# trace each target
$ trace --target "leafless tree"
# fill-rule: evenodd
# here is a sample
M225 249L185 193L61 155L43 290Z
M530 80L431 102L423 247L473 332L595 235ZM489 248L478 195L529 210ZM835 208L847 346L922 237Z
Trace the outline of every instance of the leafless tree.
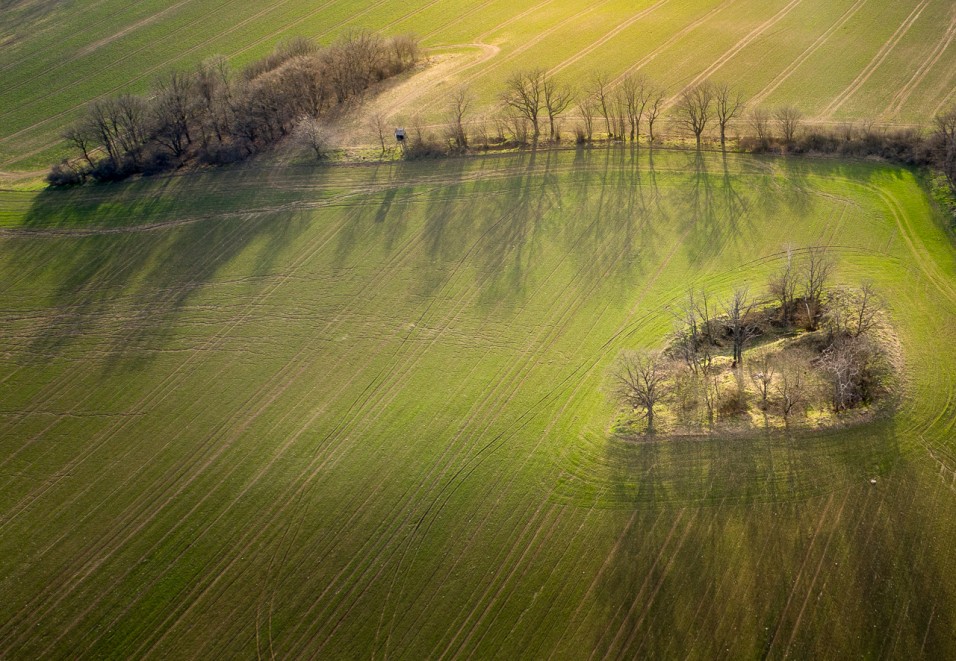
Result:
M193 76L182 72L174 72L158 81L154 89L152 107L154 126L154 139L165 147L175 156L180 157L192 142L190 124L194 116L194 106L199 102L198 93Z
M787 105L776 109L774 115L777 121L781 131L781 136L785 143L789 145L793 143L803 117L802 113L796 107Z
M556 119L570 107L574 99L573 89L569 85L560 82L545 73L542 82L542 91L544 107L548 117L549 125L549 139L553 141L560 140L556 127Z
M824 351L821 357L821 363L830 382L831 390L831 404L835 412L843 411L871 401L880 376L877 364L878 352L873 344L865 338L844 338L833 344Z
M296 125L294 132L294 136L298 143L310 149L314 152L316 159L321 159L326 156L328 149L328 133L325 127L319 119L306 115L300 118Z
M92 157L92 153L96 146L96 134L95 129L88 119L83 119L68 127L62 136L68 141L80 152L83 158L91 168L95 165Z
M756 107L751 109L749 116L749 122L758 140L766 144L769 142L772 136L770 130L770 122L771 116L769 111L762 107Z
M588 143L593 139L593 128L594 120L597 109L594 98L590 95L586 95L578 100L577 107L582 120L584 137Z
M386 141L389 127L386 115L382 112L372 112L367 119L367 124L368 128L380 144L381 152L383 155L387 152Z
M540 134L539 118L544 105L544 83L546 76L544 69L535 69L529 71L519 72L508 78L502 99L503 103L515 113L526 120L531 125L533 133L533 140L537 141Z
M468 87L462 86L452 92L446 112L446 119L450 129L450 137L455 146L460 149L465 149L468 145L468 139L465 118L472 108L473 98Z
M776 367L772 358L769 354L765 353L755 363L750 365L749 370L749 376L757 389L761 397L761 410L767 411L768 402L768 398Z
M756 301L750 299L746 288L737 288L731 298L722 305L727 319L727 326L732 338L733 356L733 367L738 368L743 364L742 354L746 344L757 334L757 328L752 319L752 313L756 305Z
M951 185L956 189L956 106L938 115L934 118L934 126L933 141L935 145L935 160L937 165L948 179Z
M708 81L704 81L684 90L679 96L676 107L678 123L684 128L694 134L696 141L697 149L701 148L702 136L714 114L714 86Z
M822 308L823 295L834 268L834 264L825 247L812 247L807 250L807 254L802 273L804 306L807 314L807 324L809 330L816 329Z
M719 83L714 86L714 110L719 127L721 147L725 146L726 129L730 121L731 121L740 114L744 106L744 100L740 91L733 88L728 83Z
M794 411L806 401L806 392L803 366L797 360L788 360L778 366L778 376L776 390L780 398L780 405L782 417L788 422Z
M646 110L648 126L648 139L650 144L654 144L654 127L657 120L663 112L667 96L665 90L661 89L647 91L647 97Z
M619 360L615 373L618 394L625 403L634 409L643 409L647 422L647 431L652 433L654 426L654 409L665 393L666 383L666 372L661 354L654 352L624 352Z
M594 101L596 109L604 117L606 132L609 138L613 138L613 128L612 124L613 108L613 103L611 83L609 76L603 72L597 72L591 76L586 92Z
M854 321L854 326L852 330L853 337L857 338L867 333L876 325L878 313L881 307L879 297L871 283L866 282L861 285L853 310Z
M794 262L792 249L788 248L784 265L769 277L768 288L771 295L779 302L781 319L786 325L792 322L794 312L796 291L798 276Z

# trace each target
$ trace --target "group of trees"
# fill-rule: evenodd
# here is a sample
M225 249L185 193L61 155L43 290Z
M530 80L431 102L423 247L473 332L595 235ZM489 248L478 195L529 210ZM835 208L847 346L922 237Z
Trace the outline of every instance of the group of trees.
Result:
M419 44L414 36L383 37L363 30L346 35L326 48L307 38L297 38L281 45L272 53L234 74L223 57L204 61L191 71L175 71L158 80L147 96L124 95L94 102L82 119L67 130L65 137L77 150L80 158L57 165L50 174L51 184L76 183L89 176L103 180L120 179L136 173L148 173L174 168L191 159L210 164L237 161L278 142L309 121L315 129L315 119L343 107L377 82L413 67L419 59ZM305 128L317 142L319 138L316 131Z
M795 412L816 396L836 413L873 402L886 376L886 362L878 342L872 336L882 306L872 286L865 284L856 290L831 290L830 285L835 263L824 248L808 248L798 259L793 251L788 251L781 267L770 276L767 285L768 297L762 300L750 296L747 288L738 288L724 300L718 302L706 292L691 292L675 310L678 326L666 351L653 352L625 352L616 365L614 378L619 399L646 418L648 431L653 431L656 405L670 399L678 411L704 409L709 425L720 415L741 413L748 407L746 383L752 384L751 396L756 395L761 410L776 413L787 423ZM763 351L745 363L746 350L755 338L768 332L790 337L796 325L808 331L800 350ZM814 384L825 383L827 393L810 393ZM716 357L725 351L729 355L730 367Z

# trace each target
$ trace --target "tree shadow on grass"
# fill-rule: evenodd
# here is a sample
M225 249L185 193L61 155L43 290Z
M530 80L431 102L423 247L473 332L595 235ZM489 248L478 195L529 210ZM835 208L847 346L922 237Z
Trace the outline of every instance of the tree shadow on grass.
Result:
M25 275L7 286L8 294L23 284L38 282L49 292L29 330L32 337L24 353L26 360L45 360L82 343L84 354L100 357L105 370L137 368L169 344L179 317L194 295L212 281L220 270L241 255L252 262L247 278L257 279L261 289L276 269L279 256L303 231L307 224L292 211L283 210L282 194L273 197L261 187L256 172L248 170L224 174L173 177L64 191L48 190L39 194L20 227L21 235L6 242L5 250L11 273ZM245 254L252 245L256 247L253 255Z
M956 586L949 551L956 536L956 498L923 470L918 456L899 454L899 432L891 418L848 432L742 440L724 439L611 441L607 460L613 468L615 499L632 510L636 524L623 517L618 545L599 583L598 626L591 646L596 655L621 657L776 658L921 656L950 659L955 651Z

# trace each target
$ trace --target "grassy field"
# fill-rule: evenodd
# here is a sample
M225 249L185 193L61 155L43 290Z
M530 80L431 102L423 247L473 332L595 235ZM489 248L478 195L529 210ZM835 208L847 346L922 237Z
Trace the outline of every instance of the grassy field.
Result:
M686 85L706 77L736 83L755 101L770 106L793 102L815 121L828 122L865 118L887 123L923 123L956 99L956 13L950 0L912 0L903 4L886 0L774 0L770 2L754 0L602 0L584 4L570 0L523 1L412 0L404 3L348 0L253 2L249 0L147 0L136 3L96 0L56 3L45 0L15 0L4 7L0 27L0 171L40 170L67 153L59 133L91 100L123 91L144 92L158 75L220 53L238 67L268 52L279 40L306 34L326 43L351 28L369 28L387 33L414 32L422 36L442 73L409 85L406 93L390 98L389 112L402 119L421 108L441 108L452 85L469 83L485 106L494 101L504 79L514 71L535 65L577 82L597 69L616 77L626 72L647 73L675 94Z
M608 149L499 156L418 164L240 169L69 191L0 192L0 617L0 657L76 657L496 657L868 657L956 657L956 262L950 241L913 172L876 165ZM667 306L704 283L723 294L743 281L758 287L781 260L783 242L826 245L839 257L839 282L871 279L888 299L908 365L903 403L895 416L860 428L804 436L627 443L609 437L615 407L606 397L607 368L620 349L655 346L672 326Z

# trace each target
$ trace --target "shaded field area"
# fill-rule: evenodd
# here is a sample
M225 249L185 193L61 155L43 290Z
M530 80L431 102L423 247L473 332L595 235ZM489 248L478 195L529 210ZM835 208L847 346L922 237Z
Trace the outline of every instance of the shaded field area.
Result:
M590 74L599 71L618 81L624 73L647 74L675 95L684 87L707 78L738 85L748 98L768 106L796 103L809 118L822 123L867 119L886 124L924 123L956 100L956 13L950 0L913 0L901 3L884 0L775 0L766 3L755 0L602 0L585 5L571 0L523 1L412 0L404 3L349 0L253 2L249 0L149 0L132 4L115 0L79 0L68 3L16 0L5 3L0 21L0 170L44 169L68 152L59 134L91 101L124 92L144 93L158 76L220 54L238 68L265 54L284 39L304 34L326 44L352 29L372 29L388 34L417 33L435 60L434 75L426 71L388 97L387 112L404 121L423 108L440 110L455 85L468 84L486 109L493 103L510 73L538 66L581 86Z
M534 153L448 161L330 168L244 168L68 191L0 193L0 592L0 657L169 656L482 657L951 657L956 655L956 330L956 258L940 220L913 172L874 165L620 149ZM633 443L612 438L607 369L621 349L659 346L674 322L667 308L704 283L722 297L743 282L757 289L785 258L784 244L826 246L839 259L838 283L869 279L885 297L902 344L907 374L898 413L866 426L812 435Z

